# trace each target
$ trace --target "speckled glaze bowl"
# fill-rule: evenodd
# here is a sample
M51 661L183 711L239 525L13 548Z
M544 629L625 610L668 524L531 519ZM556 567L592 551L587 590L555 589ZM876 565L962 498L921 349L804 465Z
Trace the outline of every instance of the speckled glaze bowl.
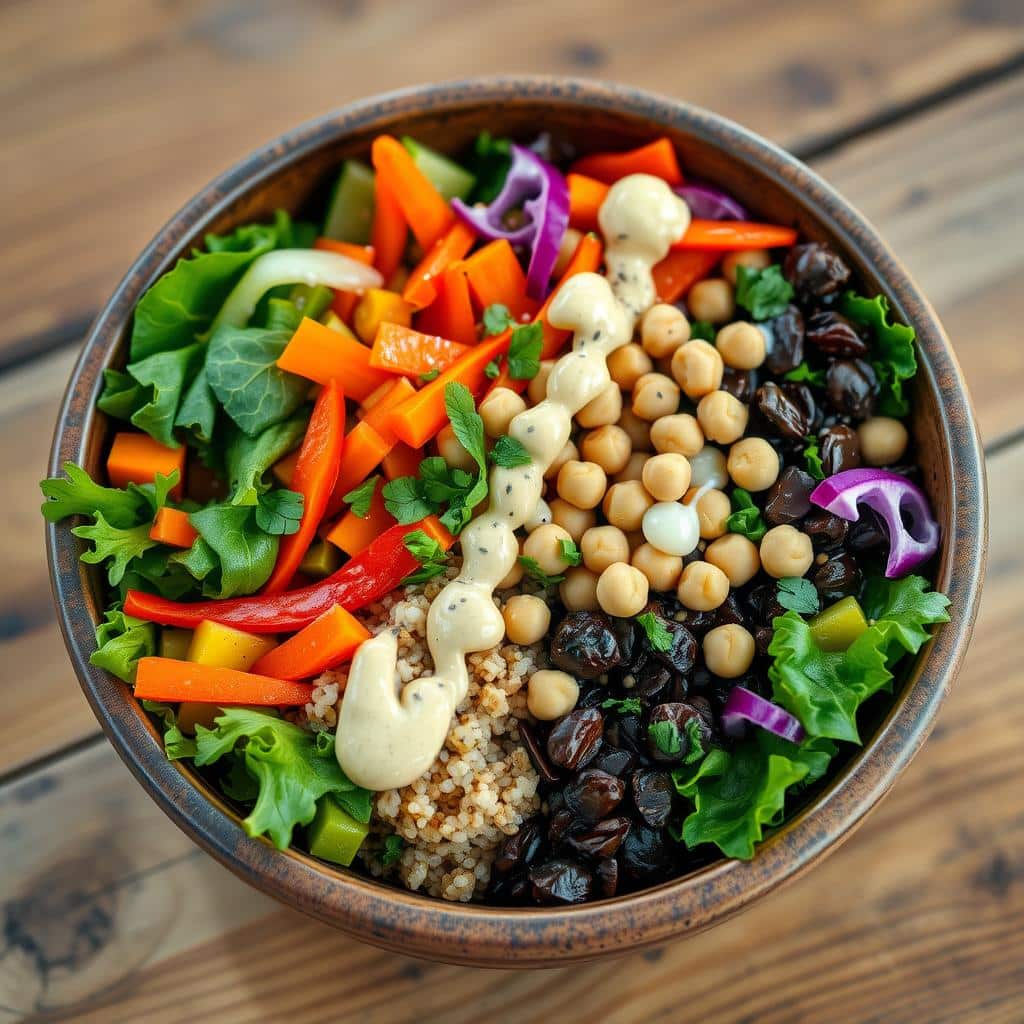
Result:
M102 611L100 574L79 562L80 544L65 526L46 528L52 580L64 636L83 690L108 737L126 764L173 821L209 853L255 887L358 938L396 952L491 968L556 966L621 953L691 934L718 923L807 870L853 832L922 745L965 654L978 602L986 547L986 495L981 449L969 398L951 346L926 299L865 219L803 164L766 141L714 114L668 98L602 83L546 78L504 78L425 86L359 102L286 133L213 181L172 218L134 263L93 325L71 378L57 424L50 472L69 459L95 475L102 467L112 425L94 408L105 368L123 361L134 306L147 287L207 232L270 216L278 206L296 212L322 199L341 159L366 155L377 133L410 134L443 151L463 147L481 130L524 138L545 129L586 150L626 148L665 133L674 140L687 173L719 184L764 219L794 225L808 239L828 241L842 253L870 290L886 293L899 316L917 329L921 368L916 380L913 433L923 462L925 485L944 533L936 585L951 597L951 620L919 654L887 710L864 726L865 744L845 758L827 785L761 846L752 862L722 860L686 876L642 892L573 908L509 909L447 903L408 892L244 835L236 811L185 763L165 760L160 738L123 683L88 664L94 626Z

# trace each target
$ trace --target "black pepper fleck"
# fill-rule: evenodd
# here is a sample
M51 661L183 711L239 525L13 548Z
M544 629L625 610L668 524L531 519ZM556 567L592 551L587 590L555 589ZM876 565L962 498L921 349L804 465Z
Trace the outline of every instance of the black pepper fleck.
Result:
M480 553L485 555L488 554L488 549L483 547L479 547L478 549Z
M600 328L593 333L592 340L596 342L600 340L602 332L601 332Z
M509 485L506 485L505 492L507 495L511 495L513 491L513 488L511 484L507 484Z
M455 611L457 608L457 604L453 603L449 605L448 610L451 611Z
M527 434L531 434L535 432L535 425L531 425L527 427Z

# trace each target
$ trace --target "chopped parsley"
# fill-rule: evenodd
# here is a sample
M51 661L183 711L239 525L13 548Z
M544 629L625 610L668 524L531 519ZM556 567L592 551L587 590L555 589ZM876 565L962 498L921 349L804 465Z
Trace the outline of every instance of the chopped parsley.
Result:
M405 845L402 836L395 834L390 834L385 837L383 850L381 856L381 863L385 868L397 863L400 858Z
M691 323L690 330L690 340L704 340L709 342L713 342L716 334L714 326L708 321L699 320Z
M304 498L302 494L286 489L276 489L259 496L255 512L256 525L266 533L272 535L290 535L298 532L303 514Z
M682 750L682 741L678 727L674 722L666 720L651 723L648 727L648 735L660 752L667 756L674 756L680 754Z
M484 371L487 378L492 380L497 378L501 372L500 367L501 356L499 355L487 363Z
M780 265L772 265L762 270L740 265L737 270L735 299L737 304L747 310L755 321L762 321L779 315L785 311L794 293L792 286L783 276Z
M819 441L814 435L808 435L806 439L806 446L803 453L806 469L809 474L816 480L824 480L825 477L823 464L820 453Z
M353 514L360 518L364 518L368 515L372 499L379 479L379 475L374 475L344 495L342 500L349 505Z
M508 355L508 367L510 377L517 380L529 380L536 376L540 368L540 357L543 341L543 328L539 322L517 327L513 330Z
M641 714L643 710L643 704L639 697L628 697L623 699L613 698L609 698L603 701L601 705L602 709L611 710L620 715Z
M785 577L779 579L776 599L781 606L789 610L804 614L816 614L819 609L819 599L817 590L811 581L802 577Z
M820 369L811 369L805 359L796 367L784 374L784 380L792 382L805 383L818 387L823 387L825 384L825 371Z
M555 586L565 580L564 575L551 575L544 572L537 560L526 556L519 556L518 561L528 576L545 587Z
M499 303L495 303L488 306L484 311L482 319L485 336L497 335L506 329L514 326L515 322L507 306Z
M437 366L430 370L420 374L418 378L421 382L428 383L436 379L440 374L440 370Z
M528 452L521 442L507 435L502 435L496 439L495 443L490 453L490 459L495 465L506 468L513 468L530 464L532 460Z
M729 532L741 534L757 544L764 536L768 528L759 508L755 505L749 492L742 488L737 487L732 491L731 500L733 510L725 522Z
M580 551L575 543L572 539L566 540L564 539L559 541L560 547L560 553L563 561L570 566L578 566L582 560L582 556Z
M650 646L656 651L661 652L668 651L672 646L673 639L672 634L665 626L659 617L654 612L647 612L637 616L636 622L643 628Z
M447 553L436 540L429 536L422 530L415 530L404 536L403 542L408 551L421 563L420 568L409 574L401 581L403 585L424 582L444 573L447 567Z

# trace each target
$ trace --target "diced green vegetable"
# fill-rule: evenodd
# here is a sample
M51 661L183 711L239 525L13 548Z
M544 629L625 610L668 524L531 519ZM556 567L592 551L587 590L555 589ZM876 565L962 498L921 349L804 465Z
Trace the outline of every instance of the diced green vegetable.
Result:
M333 300L334 294L332 290L322 285L311 286L299 283L293 286L288 297L289 301L296 307L303 316L317 321L330 306Z
M310 576L319 577L329 576L339 568L341 560L338 548L328 542L322 540L311 545L299 566L300 572Z
M844 651L869 627L861 607L855 597L849 596L824 609L809 621L811 632L818 645L822 650L831 652Z
M457 197L464 200L468 197L476 182L475 176L448 158L425 146L408 136L403 136L401 141L413 158L415 164L447 201Z
M159 640L159 656L177 660L186 660L192 639L192 631L188 630L166 627L161 629Z
M323 233L326 238L363 245L369 243L374 211L374 172L370 167L358 161L348 160L343 165L332 194L324 224Z
M350 866L369 831L368 825L358 822L341 808L329 795L318 800L316 814L308 830L309 849L311 854L322 859L345 866Z

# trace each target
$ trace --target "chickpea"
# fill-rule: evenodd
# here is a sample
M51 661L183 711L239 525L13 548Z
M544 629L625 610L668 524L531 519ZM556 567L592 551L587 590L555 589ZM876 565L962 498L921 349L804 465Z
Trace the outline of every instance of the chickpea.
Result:
M729 321L735 315L735 304L733 286L723 278L714 278L697 282L690 290L687 296L687 305L693 319L707 321L716 324Z
M884 466L896 464L905 454L909 439L907 430L903 423L890 417L876 416L866 420L857 428L862 460L869 466Z
M663 453L670 452L689 457L695 456L704 446L704 435L696 418L688 413L677 413L672 415L661 417L652 424L650 434L651 441L656 451Z
M512 419L526 409L526 403L522 397L509 388L499 387L490 392L480 404L478 410L483 422L486 434L492 439L507 434Z
M580 548L584 565L595 573L599 573L613 563L630 561L630 546L625 533L615 526L597 526L589 529L584 533L580 542Z
M738 321L722 327L716 335L715 344L723 359L725 365L736 369L745 370L755 369L763 363L766 356L766 340L763 331L753 323Z
M507 574L496 586L496 590L506 590L516 586L521 582L525 571L523 566L519 563L517 559Z
M682 557L662 552L649 543L643 543L632 552L631 564L646 576L651 590L665 592L674 590L679 580L683 568Z
M722 444L729 444L741 437L746 429L749 416L749 408L727 391L715 391L703 397L697 405L697 419L707 439Z
M618 562L611 565L600 574L597 583L597 598L600 606L607 614L618 617L631 617L640 613L647 603L649 592L648 578L638 569L624 562Z
M646 421L653 421L663 416L675 413L678 409L680 397L680 388L673 379L661 374L650 374L641 379L634 389L631 407L633 414Z
M644 452L634 452L629 458L625 466L614 478L614 483L621 483L629 481L637 481L642 480L642 474L643 468L650 456Z
M581 509L595 508L601 501L607 488L607 478L603 469L595 463L572 460L562 465L557 478L557 488L559 497Z
M767 531L760 543L760 557L762 566L766 573L775 578L794 577L801 577L808 571L813 562L813 552L811 538L791 525L780 525Z
M583 566L570 568L565 571L565 578L559 586L559 594L562 602L568 611L597 611L600 607L597 597L597 587L598 575Z
M543 669L533 673L528 682L527 699L528 709L535 718L544 721L553 721L569 713L576 705L579 695L579 686L571 675L559 670Z
M540 498L534 508L529 517L524 521L524 527L528 533L533 531L541 526L552 522L552 515L550 507L544 499Z
M689 486L691 473L689 463L685 456L676 453L668 452L651 457L644 466L641 478L644 486L656 501L678 501L686 492Z
M727 532L726 522L731 512L731 504L729 498L722 490L710 489L701 496L697 503L697 509L700 537L706 540L714 540ZM692 486L685 496L685 503L691 504L700 489Z
M724 370L724 363L721 355L714 346L703 340L698 339L686 343L673 354L671 366L672 375L684 393L692 400L696 401L705 395L716 391L721 386Z
M730 449L727 460L727 470L731 478L738 486L750 491L760 491L768 489L776 482L780 471L780 459L774 448L762 437L748 437L735 442Z
M608 356L607 363L612 381L625 391L631 391L637 379L652 370L653 366L650 356L637 344L631 343L618 348Z
M545 601L539 597L528 595L516 595L509 598L502 611L508 638L512 643L526 645L536 643L544 637L550 625L551 617L550 609Z
M564 272L573 256L583 236L581 232L577 229L570 227L564 233L552 271L552 278L560 278Z
M727 533L708 545L704 553L705 560L718 568L726 575L731 586L735 588L743 586L755 576L760 568L760 558L757 546L742 534Z
M677 597L687 609L700 612L710 611L719 607L727 598L729 591L729 580L723 571L716 566L703 561L694 561L685 566L677 587Z
M753 660L755 649L754 639L750 632L738 624L726 624L710 630L705 636L703 642L704 664L711 673L721 678L731 679L740 677L748 670Z
M540 364L538 372L530 381L527 389L527 393L531 404L535 405L540 403L546 396L547 380L555 364L556 360L543 360Z
M602 506L604 514L609 523L627 532L640 530L644 514L654 502L640 481L627 481L614 484L607 490Z
M554 523L540 526L526 537L523 547L523 556L535 560L542 571L550 575L560 574L566 569L566 563L562 553L561 541L572 541L571 536L565 529Z
M622 393L618 384L613 381L609 381L599 394L578 411L575 418L579 425L586 428L594 428L616 423L621 415L623 406L622 399Z
M737 277L737 267L744 266L754 269L761 270L766 269L771 263L770 254L765 250L749 250L733 252L726 255L721 264L723 275L731 284L735 285Z
M556 478L563 466L570 461L579 459L579 451L573 440L568 440L545 472L543 477L548 480Z
M629 435L633 451L651 451L650 424L637 416L629 408L625 408L618 422L619 426Z
M595 511L591 509L585 510L579 508L558 497L549 503L553 522L568 532L574 542L579 543L585 532L596 525L597 519Z
M643 317L641 329L642 344L645 351L653 358L670 357L678 347L688 341L690 336L690 325L684 314L674 306L664 303L659 303L650 308Z
M445 425L437 435L437 441L438 451L449 467L472 471L477 469L476 462L455 435L453 428L450 423Z
M585 460L597 464L608 474L618 473L626 466L632 451L632 444L628 434L620 427L615 424L607 424L587 433L582 439L580 446L581 454Z

